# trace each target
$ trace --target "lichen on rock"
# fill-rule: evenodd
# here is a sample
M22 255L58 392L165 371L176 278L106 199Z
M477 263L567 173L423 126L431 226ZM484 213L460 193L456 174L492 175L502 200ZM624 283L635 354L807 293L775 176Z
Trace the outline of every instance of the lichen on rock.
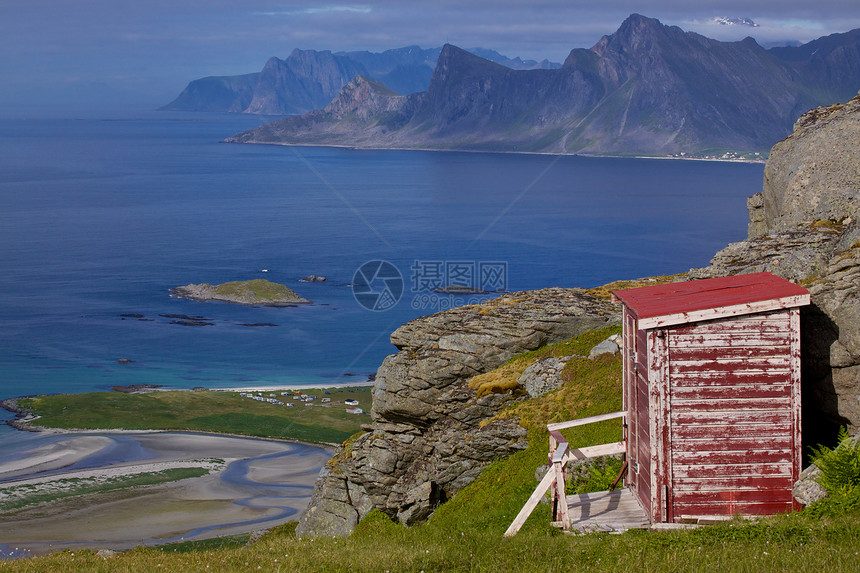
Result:
M812 296L812 304L801 311L802 380L804 411L804 443L811 444L831 441L839 426L848 425L855 434L860 426L860 226L860 99L859 95L846 103L813 110L803 115L796 123L793 133L773 147L765 168L763 191L748 199L749 231L747 240L731 244L716 254L709 267L690 270L690 278L702 278L763 271L768 271L808 287Z
M422 522L442 503L474 480L490 462L526 448L526 430L513 418L489 420L504 406L521 398L521 393L507 392L480 395L468 386L471 378L496 368L514 356L619 321L618 309L610 302L586 293L583 289L551 288L508 294L479 305L464 306L414 320L398 328L390 337L399 352L386 358L376 374L371 428L347 445L350 454L336 453L337 463L320 474L309 509L302 517L296 531L301 536L350 534L359 520L375 507L406 526Z

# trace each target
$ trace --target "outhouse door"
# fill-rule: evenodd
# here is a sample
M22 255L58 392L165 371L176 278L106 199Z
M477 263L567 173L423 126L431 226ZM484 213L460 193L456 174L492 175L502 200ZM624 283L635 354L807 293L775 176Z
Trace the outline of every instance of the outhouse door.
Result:
M667 455L666 521L693 521L737 514L754 515L786 512L797 506L790 491L800 472L800 399L799 376L799 309L785 310L702 322L668 328L659 340L668 359L663 378L656 381L666 387L669 444Z

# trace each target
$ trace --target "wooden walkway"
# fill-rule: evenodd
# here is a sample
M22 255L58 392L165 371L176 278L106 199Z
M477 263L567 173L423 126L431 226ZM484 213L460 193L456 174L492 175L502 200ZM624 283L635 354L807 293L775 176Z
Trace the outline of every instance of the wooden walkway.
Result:
M567 501L571 523L570 531L579 533L625 531L631 529L648 529L652 525L645 512L629 490L624 488L611 491L598 492L567 496ZM560 522L554 524L560 526Z

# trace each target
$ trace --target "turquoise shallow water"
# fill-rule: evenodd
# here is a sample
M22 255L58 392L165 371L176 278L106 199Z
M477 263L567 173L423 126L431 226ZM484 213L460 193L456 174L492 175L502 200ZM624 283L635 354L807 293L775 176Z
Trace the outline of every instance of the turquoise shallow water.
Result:
M705 264L717 249L746 235L745 198L761 189L762 165L675 161L409 151L373 151L222 144L219 140L260 122L253 116L135 112L123 116L0 121L0 397L104 389L116 384L150 383L179 388L351 382L373 373L386 354L395 351L387 335L406 320L472 300L433 293L430 287L483 281L480 272L495 269L493 288L519 290L555 286L592 286L617 279L677 272ZM296 308L245 307L170 298L169 287L201 282L213 283L261 277L287 284L315 304ZM372 260L388 261L401 277L399 296L385 311L369 311L353 294L357 270ZM201 316L208 326L187 326L166 315ZM312 273L329 277L324 283L302 283L297 280ZM369 286L381 295L387 283L381 278Z

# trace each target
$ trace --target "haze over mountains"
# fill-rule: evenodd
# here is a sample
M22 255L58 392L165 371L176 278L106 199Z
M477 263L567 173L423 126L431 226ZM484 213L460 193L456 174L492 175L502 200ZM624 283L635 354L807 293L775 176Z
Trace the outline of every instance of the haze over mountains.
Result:
M359 75L381 82L397 93L408 94L427 90L442 47L423 49L416 45L377 53L362 51L334 53L328 51L302 50L296 49L284 60L272 56L260 72L236 76L213 76L192 81L174 101L161 108L165 110L239 112L266 115L295 115L322 108L332 100L349 81ZM472 48L471 53L514 69L557 69L562 65L544 60L540 62L506 57L490 49Z
M720 42L634 13L614 34L601 38L591 49L574 49L559 70L513 70L449 45L443 48L426 91L402 96L380 82L361 76L354 78L325 108L297 117L286 117L229 139L234 142L349 146L367 148L410 148L568 153L665 155L675 153L709 153L719 150L767 151L774 143L790 133L795 117L812 108L851 99L860 87L860 30L828 36L798 47L763 49L751 37L738 42Z

